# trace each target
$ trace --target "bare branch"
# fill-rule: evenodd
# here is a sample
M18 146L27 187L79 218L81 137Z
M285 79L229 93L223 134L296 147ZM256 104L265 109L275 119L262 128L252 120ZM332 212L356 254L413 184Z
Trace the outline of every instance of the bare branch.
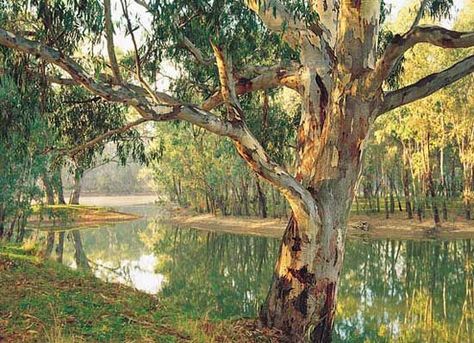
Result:
M376 67L369 77L372 91L379 88L384 80L388 77L401 56L412 47L420 43L427 43L444 48L464 48L474 46L474 32L461 32L453 31L437 26L417 26L412 29L402 36L396 35L386 49L384 53L377 63Z
M104 0L105 28L106 32L107 48L109 59L114 77L115 83L120 84L122 83L122 78L120 73L120 69L118 64L115 52L114 41L113 36L114 32L113 25L111 17L111 7L110 0Z
M421 0L420 2L420 6L417 12L417 14L411 27L410 30L414 29L417 25L418 26L423 16L424 12L429 0Z
M221 48L213 44L212 45L217 65L219 74L219 78L221 86L220 92L226 106L228 115L228 120L232 122L235 121L242 121L244 118L242 109L237 97L235 89L235 85L233 80L232 69L232 65L230 59L226 58Z
M122 133L127 131L138 125L150 120L146 118L140 118L123 126L119 128L112 130L100 135L93 139L66 152L70 156L72 157L84 150L91 147L116 134Z
M111 86L102 82L99 82L90 77L79 64L69 57L64 55L58 51L34 41L29 40L0 28L0 44L16 50L31 54L57 66L68 73L72 77L73 81L83 86L91 92L103 98L108 101L116 102L131 106L138 109L139 111L151 113L153 112L149 107L144 98L143 93L136 93L136 86L132 91L131 85L126 86L118 85Z
M134 0L136 3L140 5L146 9L150 12L151 12L151 7L147 4L145 0Z
M474 71L474 55L472 55L455 64L449 68L438 73L432 74L424 78L413 84L391 92L386 94L378 112L379 115L403 105L405 105L430 95L439 90L453 83Z
M259 90L263 90L283 86L296 90L299 90L300 84L300 80L297 68L296 69L274 68L276 69L271 69L264 73L252 79L242 78L238 79L235 85L235 91L237 95L245 94ZM221 92L217 91L202 104L202 109L209 110L223 104L223 98Z
M195 57L198 62L206 66L207 66L211 65L215 63L215 59L213 58L205 58L201 50L196 47L186 36L183 36L181 41L183 46L188 50L189 50L194 57Z

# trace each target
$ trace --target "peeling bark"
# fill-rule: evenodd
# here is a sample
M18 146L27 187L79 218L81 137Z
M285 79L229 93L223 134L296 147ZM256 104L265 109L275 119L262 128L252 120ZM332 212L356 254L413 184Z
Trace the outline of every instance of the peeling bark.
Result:
M121 133L145 121L184 120L216 134L230 138L234 142L239 154L253 171L273 185L290 203L292 214L283 237L270 291L261 312L262 321L267 325L284 330L296 343L308 339L315 342L330 342L337 299L337 287L343 259L347 220L357 179L360 172L365 140L375 118L385 112L429 95L474 71L474 55L439 73L428 76L409 86L384 94L382 85L396 62L406 51L416 44L424 42L448 48L474 46L474 33L459 33L434 27L422 28L415 25L404 36L396 36L380 60L376 62L376 48L379 29L380 1L339 0L312 0L311 4L318 14L318 20L309 24L297 18L278 0L245 0L246 6L255 13L270 30L282 35L289 45L299 50L298 68L272 68L251 79L240 77L234 82L231 65L219 48L215 49L215 59L211 60L218 68L221 88L200 106L180 101L165 93L157 92L125 81L120 85L95 80L75 61L56 50L7 31L0 29L0 44L38 57L57 66L70 75L72 79L58 79L62 84L78 84L108 101L121 103L135 108L143 117L119 129ZM296 177L272 160L247 126L237 96L257 90L263 90L281 86L296 89L302 98L302 112L297 134ZM79 234L73 231L78 265L87 265ZM227 119L214 114L210 110L222 104L227 107ZM200 60L205 58L189 42L186 47ZM86 144L94 144L114 133L110 132ZM215 199L210 199L210 206L215 207ZM134 1L147 7L143 0ZM420 212L422 202L416 201Z

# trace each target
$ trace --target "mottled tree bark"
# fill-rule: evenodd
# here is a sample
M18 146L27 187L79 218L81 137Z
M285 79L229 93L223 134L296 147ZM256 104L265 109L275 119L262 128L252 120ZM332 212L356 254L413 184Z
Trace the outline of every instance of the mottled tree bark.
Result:
M0 44L13 49L32 54L60 68L72 77L67 84L80 84L94 94L107 100L133 107L143 117L118 129L110 131L69 152L73 154L106 138L147 121L183 120L219 135L228 137L234 142L238 153L252 170L279 190L289 203L292 213L283 238L269 294L261 312L261 318L267 325L281 329L297 343L307 339L317 342L327 342L331 339L337 296L337 287L343 259L347 220L355 186L361 167L363 145L373 121L381 114L429 95L474 71L474 56L470 56L441 72L430 75L408 86L389 92L383 92L382 85L405 52L417 44L424 43L450 48L470 47L474 45L474 34L470 32L456 32L433 26L417 26L418 20L404 35L396 35L388 45L380 58L376 61L381 1L340 0L310 0L311 10L317 13L316 19L310 24L298 18L278 0L245 0L244 4L258 15L265 26L283 38L299 55L298 68L269 68L251 80L242 78L234 82L232 67L218 47L213 46L215 58L207 59L185 36L181 41L200 63L217 66L221 88L199 106L181 101L167 94L125 81L121 85L99 81L92 77L74 60L56 50L0 28ZM236 95L285 85L301 95L302 113L297 135L297 171L295 176L273 161L249 129ZM85 260L79 233L74 233L78 263ZM228 118L222 118L209 111L220 105L225 105ZM109 50L113 53L113 40L108 25ZM145 1L135 1L153 12Z

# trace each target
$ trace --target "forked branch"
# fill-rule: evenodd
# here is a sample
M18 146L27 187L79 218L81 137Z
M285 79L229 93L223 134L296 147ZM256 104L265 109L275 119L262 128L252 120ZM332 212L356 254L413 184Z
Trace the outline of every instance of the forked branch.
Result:
M117 60L115 52L114 40L113 38L114 32L112 20L110 0L104 0L105 27L106 33L107 47L108 55L110 63L114 78L114 82L117 84L122 84L122 79L119 66Z
M400 58L407 51L411 48L420 43L427 43L444 48L464 48L474 46L474 32L461 32L453 31L437 26L415 26L402 36L396 35L386 49L376 66L370 77L372 89L377 89L387 79Z
M394 109L403 105L405 105L428 96L441 89L453 83L474 71L474 54L455 64L449 68L438 73L432 74L422 79L415 83L397 90L389 92L385 95L384 100L378 112L379 115Z
M226 58L221 49L217 46L213 46L214 54L216 58L216 63L218 67L222 97L227 109L228 115L228 122L233 126L239 128L241 135L237 139L233 139L239 155L246 161L248 165L254 172L274 185L287 199L295 214L299 220L306 220L311 217L317 219L317 214L315 202L308 190L304 188L301 184L282 167L272 160L258 140L255 137L247 126L244 119L244 114L237 98L234 86L231 63Z
M100 135L93 139L66 152L69 156L73 157L80 152L93 146L116 134L124 133L125 132L145 122L151 120L146 118L140 118L132 122L130 122L119 128L111 130L101 135Z

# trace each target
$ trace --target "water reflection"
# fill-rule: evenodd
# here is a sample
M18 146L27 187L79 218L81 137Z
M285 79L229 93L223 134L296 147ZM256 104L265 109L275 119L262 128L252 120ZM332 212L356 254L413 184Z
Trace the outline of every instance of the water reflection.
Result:
M348 242L344 268L339 294L339 302L335 342L387 342L396 340L402 342L472 342L474 338L471 333L474 321L473 249L471 240L449 242L431 241L422 242L406 241L369 241L353 240ZM225 318L255 316L267 290L278 246L277 240L264 238L206 232L189 229L179 229L162 226L152 215L142 220L131 223L120 224L113 228L82 231L84 249L97 276L112 281L125 283L151 293L157 293L181 311L195 317ZM73 264L72 253L65 248L65 263Z

